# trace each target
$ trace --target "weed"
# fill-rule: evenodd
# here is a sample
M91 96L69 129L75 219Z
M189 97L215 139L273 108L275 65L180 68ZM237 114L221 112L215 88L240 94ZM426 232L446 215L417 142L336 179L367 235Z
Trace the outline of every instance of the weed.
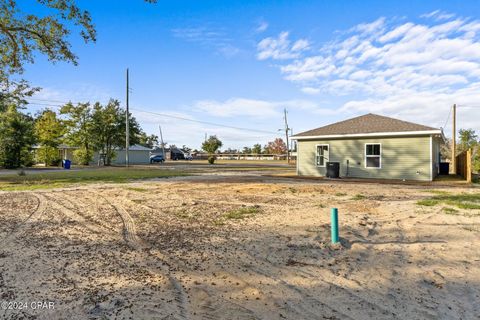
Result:
M317 204L316 206L320 208L324 208L327 206L324 204Z
M367 197L361 194L356 194L353 198L352 196L352 200L362 200L366 198Z
M259 207L257 206L253 206L249 207L244 207L227 212L224 216L225 219L243 219L254 215L260 212Z
M148 190L149 189L138 187L127 187L124 189L138 192L147 192Z
M442 211L447 214L456 215L457 215L458 210L450 207L446 207L442 208Z
M292 187L288 187L290 188L288 190L292 193L296 193L297 191L298 190Z
M425 200L421 200L417 201L417 205L426 206L434 206L438 204L439 204L439 202L438 200L430 199L423 199Z
M347 194L342 192L338 192L334 195L336 196L340 196L338 197L342 196L346 196Z
M452 194L443 192L445 193L437 194L437 195L427 199L421 200L417 202L418 205L427 206L434 206L438 204L442 203L462 209L480 209L480 193L470 193Z

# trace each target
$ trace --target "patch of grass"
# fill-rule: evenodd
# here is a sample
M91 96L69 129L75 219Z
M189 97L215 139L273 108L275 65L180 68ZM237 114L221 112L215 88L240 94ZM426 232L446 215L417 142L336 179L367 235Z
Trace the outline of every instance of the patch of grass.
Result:
M148 192L148 189L139 187L126 187L125 189L127 190L139 192Z
M340 196L338 197L342 196L346 196L347 194L342 192L338 192L334 194L336 195L334 196Z
M366 199L366 196L365 196L361 194L356 194L353 198L352 196L352 200L361 200Z
M459 194L441 193L427 199L421 200L417 202L418 205L427 206L434 206L442 203L462 209L480 209L480 193L463 193Z
M417 201L417 205L426 206L434 206L440 203L439 202L439 201L431 199L423 199L425 200L421 200Z
M253 206L249 207L244 207L227 212L223 217L226 219L242 219L250 217L260 212L260 210L258 206Z
M175 213L176 216L180 218L187 219L191 218L190 214L184 209L180 210L176 212Z
M446 214L457 215L458 210L450 207L444 207L443 209L442 207L442 211Z
M111 167L112 168L92 169L79 170L31 173L24 176L20 176L16 174L0 175L0 190L11 191L45 189L63 187L74 184L81 183L96 183L100 182L109 183L123 183L136 180L159 178L164 178L189 175L190 173L179 171L156 169L125 168Z
M422 190L422 192L432 193L434 194L441 195L445 195L450 194L446 191L442 190L430 189L425 189L427 190Z
M325 204L317 204L316 207L323 208L327 207L326 206Z
M296 193L298 190L292 187L291 188L290 186L288 190L292 193Z

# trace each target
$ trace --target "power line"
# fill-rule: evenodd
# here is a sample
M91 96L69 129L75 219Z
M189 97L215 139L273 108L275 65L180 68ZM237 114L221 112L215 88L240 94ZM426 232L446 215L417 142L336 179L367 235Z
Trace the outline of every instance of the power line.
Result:
M190 119L184 117L171 115L163 113L148 111L140 109L134 108L130 108L130 110L159 116L169 118L186 121L205 124L220 127L253 132L264 133L275 135L279 134L276 132L264 130L248 128L226 125L218 123L206 121ZM54 102L67 104L68 103L75 103L73 102L68 102L55 100L39 99L28 98L27 100L35 100L45 102ZM63 105L54 104L31 102L27 104L48 106L60 108Z
M170 118L187 121L199 123L216 126L221 127L247 131L263 133L273 134L277 135L279 133L276 132L263 130L248 128L234 126L226 125L221 124L212 122L197 120L187 118L178 116L171 115L163 113L153 112L139 109L135 108L131 108L131 110L160 116Z
M453 107L450 107L449 112L449 113L445 122L444 126L441 128L445 128L447 124L451 114L452 110Z

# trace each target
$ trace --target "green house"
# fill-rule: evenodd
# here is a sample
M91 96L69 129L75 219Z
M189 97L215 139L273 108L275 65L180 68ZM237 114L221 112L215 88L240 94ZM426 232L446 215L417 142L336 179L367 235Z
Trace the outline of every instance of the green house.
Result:
M439 172L440 154L440 145L443 141L443 132L439 129L374 114L368 114L297 134L291 138L297 141L297 175L306 176L327 176L327 167L330 173L333 166L339 166L339 177L432 181Z

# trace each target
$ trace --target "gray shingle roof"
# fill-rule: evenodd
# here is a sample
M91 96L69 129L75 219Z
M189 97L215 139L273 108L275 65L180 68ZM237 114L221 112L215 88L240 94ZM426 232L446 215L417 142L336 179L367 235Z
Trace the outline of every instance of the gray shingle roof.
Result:
M440 129L392 118L370 113L368 114L342 121L318 128L300 133L295 135L295 137L310 136L339 135L358 134L381 133L393 133L417 131L423 131L438 130Z

